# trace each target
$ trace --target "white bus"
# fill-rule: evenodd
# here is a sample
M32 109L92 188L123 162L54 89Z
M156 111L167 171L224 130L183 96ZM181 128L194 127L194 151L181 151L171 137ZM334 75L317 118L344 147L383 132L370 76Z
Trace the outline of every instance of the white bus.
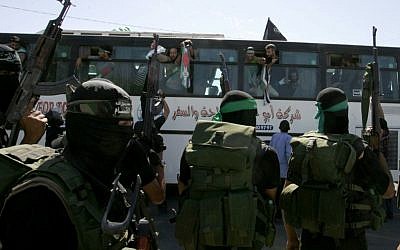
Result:
M170 108L170 115L161 130L166 146L163 156L167 166L166 171L167 183L176 184L182 152L191 135L197 120L210 119L218 110L221 99L220 77L221 73L220 51L225 55L231 89L239 89L251 93L257 100L258 109L257 126L257 134L264 140L268 141L272 134L277 132L281 120L285 119L289 121L291 129L289 133L295 136L317 128L317 123L314 117L316 112L315 101L316 94L322 89L328 86L334 86L344 89L350 101L350 132L360 135L362 130L361 103L362 78L366 64L372 61L372 47L366 46L286 42L273 41L279 52L279 62L272 65L271 78L271 85L276 91L270 93L271 103L264 103L262 92L263 84L260 80L260 64L245 63L246 48L250 46L254 48L256 56L264 56L264 46L272 41L228 40L216 35L205 38L198 38L189 33L182 36L160 34L160 44L167 49L166 54L172 48L179 48L179 43L185 39L192 39L195 56L190 65L190 78L192 83L190 88L184 88L179 85L179 77L175 76L177 66L170 63L161 63L158 87L166 93L166 100ZM45 81L56 81L64 79L74 74L83 82L91 77L101 61L97 56L99 49L105 48L111 52L113 71L108 77L131 94L133 101L135 122L141 118L140 97L145 79L147 64L147 55L153 36L118 32L114 33L87 32L83 34L75 31L64 34L57 48ZM378 47L380 74L380 85L381 101L390 132L388 164L396 181L399 173L399 152L400 108L399 76L400 48ZM65 96L42 96L36 107L45 113L51 109L66 111ZM27 44L28 49L32 49L38 35L28 34L18 34ZM0 42L6 43L10 36L16 34L0 34ZM82 58L80 68L76 67L76 58ZM178 87L170 87L176 83Z

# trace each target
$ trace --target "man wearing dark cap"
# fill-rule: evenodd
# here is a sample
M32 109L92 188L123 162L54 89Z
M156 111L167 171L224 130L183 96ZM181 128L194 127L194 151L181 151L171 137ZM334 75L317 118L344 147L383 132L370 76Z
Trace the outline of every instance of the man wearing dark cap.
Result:
M241 185L246 183L246 179L234 175L240 172L219 170L233 166L226 162L230 158L227 153L214 157L210 155L205 156L223 164L231 165L219 168L214 163L204 173L201 169L205 166L194 164L192 154L195 150L190 150L190 142L181 159L180 173L178 186L180 196L184 200L177 218L176 231L176 237L186 250L192 249L213 250L222 249L226 250L233 249L261 249L264 245L271 246L274 238L273 212L276 193L279 182L279 163L278 158L274 150L262 143L255 136L255 131L257 108L255 100L247 93L235 89L225 94L220 106L220 112L213 118L214 122L208 122L212 126L220 127L217 131L215 136L222 133L224 126L229 126L232 130L244 128L252 132L251 137L256 140L257 150L252 151L255 155L255 161L251 161L251 157L247 158L251 164L250 185L251 194L260 198L259 208L251 209L251 201L243 201L238 197L246 191L237 187L236 192L219 186ZM237 219L236 224L229 227L229 219L220 214L221 210L211 211L204 207L211 204L207 199L215 200L216 196L218 202L225 202L222 206L225 211L232 211L233 217ZM241 245L240 238L253 232L250 245L245 246ZM228 229L239 225L242 233L235 236L229 236ZM200 210L198 217L200 228L196 227L196 222L192 218L197 216L192 214L192 208L196 211ZM226 222L219 227L214 227L212 218ZM262 216L266 221L256 217L252 220L248 219L248 215L256 213ZM231 131L226 129L223 138L228 138ZM199 197L199 183L205 187L200 190L202 199ZM250 223L246 227L240 226L243 221ZM235 182L235 177L241 180L241 184ZM197 129L195 129L192 140L196 137ZM219 196L221 189L225 195ZM231 200L231 195L237 198ZM242 148L246 146L239 143ZM201 121L196 126L201 126ZM241 153L237 152L237 157ZM207 190L207 186L212 187ZM240 215L235 214L240 211ZM198 238L198 240L190 241Z
M165 187L163 169L158 166L151 168L142 147L137 140L132 139L133 133L132 103L130 97L124 90L105 79L95 78L84 83L75 89L70 89L67 94L66 133L67 142L63 152L59 154L50 148L37 145L15 146L0 150L0 171L9 170L8 166L14 166L15 171L25 170L25 174L12 184L12 190L4 190L4 181L11 182L3 176L1 193L6 196L0 215L0 239L4 249L123 249L130 238L131 228L124 224L114 230L105 223L109 222L116 227L123 220L130 222L128 210L134 201L131 197L132 184L137 183L136 175L140 176L143 189L150 201L157 204L163 202L165 195ZM111 196L110 190L117 185L120 191ZM111 213L106 217L105 207ZM12 174L8 171L10 178Z
M287 234L287 249L306 249L313 249L336 250L340 249L363 250L368 249L365 232L366 228L377 229L383 224L384 214L379 206L379 201L382 197L392 197L394 193L388 170L383 167L370 147L364 144L362 139L349 133L348 105L346 94L339 88L326 88L319 92L316 100L318 125L318 132L310 132L292 139L293 154L290 160L287 178L280 202L284 212L285 227ZM293 226L302 228L300 243ZM323 154L328 159L337 159L333 163L317 157L317 154ZM333 183L328 181L330 177L335 176L341 176ZM339 156L346 156L344 159ZM319 177L324 176L324 180Z

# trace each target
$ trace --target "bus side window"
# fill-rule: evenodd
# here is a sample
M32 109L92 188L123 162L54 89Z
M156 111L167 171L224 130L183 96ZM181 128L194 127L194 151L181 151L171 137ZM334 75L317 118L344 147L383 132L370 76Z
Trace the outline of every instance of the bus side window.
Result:
M220 83L221 83L222 72L220 68L218 67L213 70L210 76L209 80L207 80L207 83L206 88L204 94L210 96L217 96L222 92Z
M264 84L261 80L261 74L262 66L257 64L246 64L244 67L244 85L243 87L245 91L250 93L253 97L259 97L263 95L263 84ZM275 69L271 69L272 72Z
M180 95L185 95L187 91L185 87L183 86L181 77L180 76L180 65L172 62L168 62L170 63L163 63L161 68L160 66L160 68L162 71L162 75L160 79L160 85L165 93L167 94Z
M361 97L362 85L362 81L363 69L360 69L360 55L352 54L329 54L328 57L328 67L329 67L326 71L326 79L328 87L334 87L342 89L346 94L350 98L354 99L355 98L357 99Z
M399 92L399 88L398 73L394 71L381 71L380 74L380 82L382 93L381 91L381 96L382 100L384 100L399 101L400 97Z
M298 72L298 84L293 94L294 97L305 98L315 98L315 96L317 92L317 70L312 68L298 68L300 67L296 68Z
M215 72L216 68L215 65L203 64L197 64L195 63L193 69L194 67L193 78L193 95L200 96L202 96L206 94L207 87L213 85L214 80L215 76Z

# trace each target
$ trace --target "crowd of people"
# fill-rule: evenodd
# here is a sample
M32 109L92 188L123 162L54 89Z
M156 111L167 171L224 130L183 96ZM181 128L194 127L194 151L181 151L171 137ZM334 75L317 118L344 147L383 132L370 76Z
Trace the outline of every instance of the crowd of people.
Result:
M185 249L201 250L258 249L273 245L275 234L275 219L283 218L287 237L287 249L367 249L366 228L380 228L384 218L379 201L382 197L391 199L395 192L393 182L381 152L368 145L358 136L349 134L349 120L347 96L341 89L330 87L319 92L316 98L318 130L295 138L289 135L290 123L284 119L279 126L280 132L273 135L268 146L255 135L257 104L251 94L237 90L227 92L220 103L219 111L211 121L199 121L190 140L182 153L178 183L180 205L176 220L176 238ZM2 178L0 224L0 242L3 249L123 249L135 236L135 228L130 227L132 207L135 203L135 185L139 182L148 200L155 204L162 204L167 196L162 153L165 147L160 131L170 112L164 93L160 91L150 107L146 107L146 92L141 97L142 120L134 124L132 114L133 107L129 94L106 78L112 71L111 51L101 47L97 55L105 61L104 67L96 66L96 76L77 87L68 86L66 93L67 111L63 114L53 110L45 115L29 106L20 123L25 135L20 145L7 147L7 135L4 116L10 104L10 98L18 85L22 65L19 47L0 46L2 56L0 75L2 83L0 115L2 139L0 153L0 170L9 172ZM275 89L269 86L272 65L279 63L275 45L269 43L265 48L265 57L256 57L254 48L247 47L245 62L262 65L265 84L262 90L274 94ZM183 57L176 48L165 49L158 45L159 60L172 63L165 70L169 76L176 73ZM153 133L152 138L145 138L143 130L145 120L149 118ZM290 71L288 77L282 80L281 87L297 80L296 71ZM180 46L188 46L188 60L194 60L193 44L186 39ZM46 147L35 145L45 132L47 125ZM148 55L148 59L156 55L154 42ZM144 117L146 108L152 108L153 117ZM332 200L337 202L337 211L330 210ZM62 145L52 142L62 137ZM336 140L338 144L328 144L328 140ZM128 226L120 222L128 217ZM108 217L103 215L105 210L112 214ZM12 42L21 42L13 37ZM78 68L82 59L77 59ZM296 229L301 229L301 237Z

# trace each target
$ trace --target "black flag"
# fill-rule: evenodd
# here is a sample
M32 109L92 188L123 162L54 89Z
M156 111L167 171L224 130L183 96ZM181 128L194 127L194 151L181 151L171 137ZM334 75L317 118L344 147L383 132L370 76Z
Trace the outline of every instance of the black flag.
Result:
M272 22L268 17L268 19L267 24L265 30L263 38L263 40L276 40L287 41L287 40L281 33L277 27Z

